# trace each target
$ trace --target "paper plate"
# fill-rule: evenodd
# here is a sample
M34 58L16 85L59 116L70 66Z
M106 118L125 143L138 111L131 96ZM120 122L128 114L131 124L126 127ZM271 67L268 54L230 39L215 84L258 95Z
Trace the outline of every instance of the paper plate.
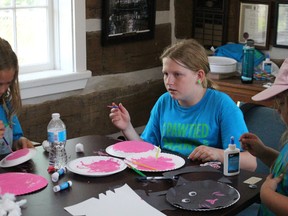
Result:
M210 67L211 74L212 73L231 73L236 71L237 65L237 61L231 58L226 57L214 56L209 56L208 59Z
M111 155L117 157L124 158L128 156L140 153L155 152L157 151L157 147L150 143L142 141L121 141L123 142L119 142L113 145L111 145L106 148L106 152Z
M130 156L126 157L125 160L130 165L141 171L158 172L168 171L177 169L181 167L185 164L185 160L181 157L173 154L164 153L160 153L157 159L155 153L151 154L152 153L144 153L142 154L137 154Z
M37 191L47 186L48 185L48 181L43 177L35 174L27 173L13 172L9 172L11 173L6 173L0 174L0 194L11 193L17 195L22 195Z
M25 148L13 152L8 155L0 161L0 167L11 167L16 166L25 162L33 158L33 157L36 153L36 149L34 148Z
M229 207L234 204L240 199L240 195L238 191L230 185L223 183L218 182L211 180L206 180L202 181L194 181L181 184L169 189L166 195L166 200L175 207L187 210L196 211L207 211L216 210Z
M107 156L87 156L89 157L85 157L79 158L69 162L67 165L67 169L72 172L81 175L87 176L98 177L110 175L123 171L127 166L124 162L124 161L120 159Z

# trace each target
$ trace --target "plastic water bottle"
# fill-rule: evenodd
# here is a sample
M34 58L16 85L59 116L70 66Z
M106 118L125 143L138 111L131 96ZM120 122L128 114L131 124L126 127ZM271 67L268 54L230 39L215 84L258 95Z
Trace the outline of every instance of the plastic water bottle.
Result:
M243 51L242 66L241 79L242 83L248 84L253 83L254 67L254 55L255 49L254 44L254 40L250 39L248 39L244 47L243 46Z
M63 167L67 164L67 156L65 148L66 140L66 127L64 123L60 118L60 114L58 113L52 113L52 118L47 127L48 135L49 149L50 147L49 156L49 166L53 166L57 169L59 169Z

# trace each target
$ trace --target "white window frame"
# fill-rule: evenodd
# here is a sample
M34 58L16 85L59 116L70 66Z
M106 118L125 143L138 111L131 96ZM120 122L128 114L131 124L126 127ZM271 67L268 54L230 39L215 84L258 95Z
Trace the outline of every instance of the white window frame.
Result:
M54 0L56 4L58 4L59 17L57 17L59 20L58 25L55 29L57 35L55 43L59 46L59 56L56 56L56 70L43 71L23 74L19 75L20 88L22 100L32 98L75 90L77 90L85 88L87 82L91 75L91 71L87 71L86 54L86 24L85 8L86 10L85 0Z

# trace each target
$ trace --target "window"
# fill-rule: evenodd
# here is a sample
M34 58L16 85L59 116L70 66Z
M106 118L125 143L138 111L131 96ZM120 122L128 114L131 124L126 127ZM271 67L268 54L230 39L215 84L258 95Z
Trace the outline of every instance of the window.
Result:
M0 5L0 37L7 38L18 55L20 67L20 76L19 76L22 99L24 99L74 90L84 88L89 77L91 77L91 72L86 70L86 53L85 0L6 0L1 0Z
M9 41L14 50L17 54L19 60L19 64L21 68L20 73L38 71L36 70L52 69L54 65L52 55L54 47L52 43L53 35L53 28L50 28L51 21L53 17L52 8L53 8L52 1L42 0L36 0L32 1L22 0L17 1L13 0L3 0L0 4L0 21L1 25L0 32L1 37L2 37Z

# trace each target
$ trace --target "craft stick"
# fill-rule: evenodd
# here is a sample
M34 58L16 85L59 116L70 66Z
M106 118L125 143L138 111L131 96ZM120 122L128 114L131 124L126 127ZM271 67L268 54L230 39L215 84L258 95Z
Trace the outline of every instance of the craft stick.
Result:
M3 139L5 143L11 152L12 154L13 151L5 137L3 137Z
M130 161L131 160L126 160L129 162L133 164L147 168L151 170L157 170L157 169L148 165L138 162L134 160Z
M161 151L161 150L160 146L156 147L158 148L156 154L156 159L158 159L159 155Z

